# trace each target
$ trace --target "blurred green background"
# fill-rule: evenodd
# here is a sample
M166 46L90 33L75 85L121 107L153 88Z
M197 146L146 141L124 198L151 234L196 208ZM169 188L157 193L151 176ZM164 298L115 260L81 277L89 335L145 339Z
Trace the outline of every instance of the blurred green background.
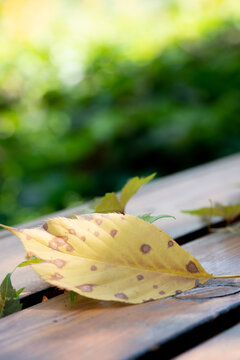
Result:
M86 1L68 0L5 0L0 3L0 222L9 224L20 223L55 210L78 204L85 200L120 188L130 176L145 175L155 171L161 176L239 151L240 145L240 0L180 0L176 1L90 0Z

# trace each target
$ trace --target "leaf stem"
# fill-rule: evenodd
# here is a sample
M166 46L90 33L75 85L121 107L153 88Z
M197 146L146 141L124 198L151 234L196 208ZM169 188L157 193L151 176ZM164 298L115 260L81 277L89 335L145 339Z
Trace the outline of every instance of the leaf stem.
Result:
M234 278L240 278L240 275L223 275L221 276L213 276L214 279L219 279Z

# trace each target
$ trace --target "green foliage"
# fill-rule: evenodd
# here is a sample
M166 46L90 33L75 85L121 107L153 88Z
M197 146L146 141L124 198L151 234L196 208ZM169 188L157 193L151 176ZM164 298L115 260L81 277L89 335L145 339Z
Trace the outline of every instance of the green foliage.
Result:
M43 262L43 260L41 260L35 257L34 257L30 259L22 262L18 265L16 267L11 274L10 272L6 276L2 282L0 286L0 318L11 314L21 310L22 306L19 296L22 292L24 288L17 290L13 288L11 280L11 276L13 272L19 267L24 267L33 264Z
M223 218L227 223L231 223L232 222L240 216L240 203L238 203L234 205L224 205L217 203L210 207L206 207L194 210L185 210L181 212L186 213L191 215L204 216L214 217L212 216L214 216Z
M24 267L32 264L44 262L44 260L39 259L35 257L34 257L30 259L22 262L17 266L20 267Z
M104 197L102 199L96 200L95 212L104 213L118 212L124 214L126 205L130 198L145 184L150 181L155 177L156 173L153 174L143 178L135 177L131 179L125 184L120 193L120 200L114 192L110 193L106 193Z
M152 216L151 213L146 213L148 214L139 215L137 216L143 220L148 221L146 222L152 223L158 220L158 219L165 218L170 218L177 219L173 216L169 215L164 215Z
M73 306L75 301L75 296L76 298L77 293L73 291L71 291L69 292L70 298L70 305Z
M17 291L13 288L11 280L11 273L8 273L2 282L0 286L0 318L11 314L21 310L22 306L20 302L19 296L23 289L21 289Z
M122 24L122 28L114 36L114 42L110 31L106 31L108 39L98 39L90 44L87 53L81 43L72 41L79 36L69 36L64 26L59 26L61 30L58 36L55 26L48 42L15 42L1 31L0 107L0 223L15 224L63 208L81 203L86 199L106 193L108 189L119 190L130 177L137 173L144 176L155 169L160 176L236 152L240 150L240 112L239 21L235 9L233 18L229 15L230 1L213 2L208 7L213 9L211 14L206 3L190 16L191 7L177 5L171 1L169 7L161 5L161 14L166 21L159 20L157 11L149 19L146 11L137 26L137 17L128 17L128 22L112 21L108 29L113 29L114 24ZM74 17L70 17L69 23L74 23ZM194 19L189 26L189 18ZM163 35L173 33L172 37ZM148 32L143 31L147 25Z

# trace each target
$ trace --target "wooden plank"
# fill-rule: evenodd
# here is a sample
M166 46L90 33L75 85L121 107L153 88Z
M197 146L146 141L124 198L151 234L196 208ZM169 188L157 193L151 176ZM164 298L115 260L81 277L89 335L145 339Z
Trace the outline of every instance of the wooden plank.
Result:
M177 220L162 220L155 223L158 226L169 232L173 237L182 236L192 231L198 230L203 226L201 219L181 213L181 210L201 206L208 205L208 199L219 201L227 202L235 200L238 191L235 185L239 183L240 175L240 153L232 156L173 175L164 178L145 186L131 201L127 209L129 213L136 214L150 212L157 213L169 213L176 216ZM5 231L0 231L0 280L20 262L25 258L25 252L20 242L16 237ZM16 271L13 277L13 283L16 288L25 287L24 296L46 288L46 283L42 281L40 277L33 272L31 268L26 268ZM44 219L55 216L68 216L79 211L83 207L79 207L72 209L68 209L64 211L46 216L35 221L23 225L20 227L32 227L43 223Z
M239 324L222 333L208 341L197 347L175 358L177 360L224 360L228 359L233 360L240 360L240 322Z
M182 210L189 210L205 206L210 206L210 201L228 204L232 202L240 201L240 190L239 186L240 180L240 153L236 155L194 168L166 177L161 180L154 182L147 187L140 190L138 194L129 203L127 210L130 214L137 215L141 212L144 213L152 212L154 214L170 214L176 217L177 221L170 221L167 219L158 220L155 224L162 227L166 231L174 238L181 237L188 233L199 230L203 225L202 218L196 217L181 213Z
M25 260L26 253L23 246L18 238L13 236L11 236L0 240L0 283L4 277L15 268L15 266ZM26 296L49 287L47 283L42 280L39 275L34 272L30 267L24 267L16 270L12 276L13 285L16 289L25 288L21 295L22 296Z
M223 314L240 307L240 279L229 279L227 280L212 280L202 288L196 288L178 296L160 301L149 302L141 305L126 305L110 302L98 301L80 298L73 308L70 307L68 294L62 295L0 320L0 336L1 358L25 360L32 359L34 353L34 359L77 359L82 358L88 360L117 360L135 357L152 349L160 348L165 344L183 334L205 323L210 323ZM202 259L202 263L206 270L218 274L233 274L239 272L240 250L240 237L220 234L213 234L187 244L183 247L192 252L198 259Z

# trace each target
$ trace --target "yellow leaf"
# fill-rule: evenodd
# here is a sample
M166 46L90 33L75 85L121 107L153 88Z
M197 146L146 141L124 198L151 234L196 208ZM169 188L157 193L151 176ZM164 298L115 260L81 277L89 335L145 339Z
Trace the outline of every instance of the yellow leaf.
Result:
M124 209L122 208L120 203L115 193L114 192L112 193L106 193L104 197L100 200L100 203L96 205L95 211L101 213L105 213L118 212L122 213Z
M31 265L36 272L45 280L52 285L72 291L84 296L97 299L120 301L130 303L140 303L177 294L192 288L199 284L203 284L213 276L205 271L199 262L189 253L178 245L169 235L152 224L146 222L134 216L113 213L109 214L101 214L81 215L75 219L63 218L54 218L47 221L42 228L20 230L3 226L20 238L28 253L46 261Z
M125 208L126 204L131 197L145 184L150 181L155 177L156 173L154 173L146 177L141 178L137 177L135 177L129 180L122 189L121 191L120 198L120 203L123 209Z

